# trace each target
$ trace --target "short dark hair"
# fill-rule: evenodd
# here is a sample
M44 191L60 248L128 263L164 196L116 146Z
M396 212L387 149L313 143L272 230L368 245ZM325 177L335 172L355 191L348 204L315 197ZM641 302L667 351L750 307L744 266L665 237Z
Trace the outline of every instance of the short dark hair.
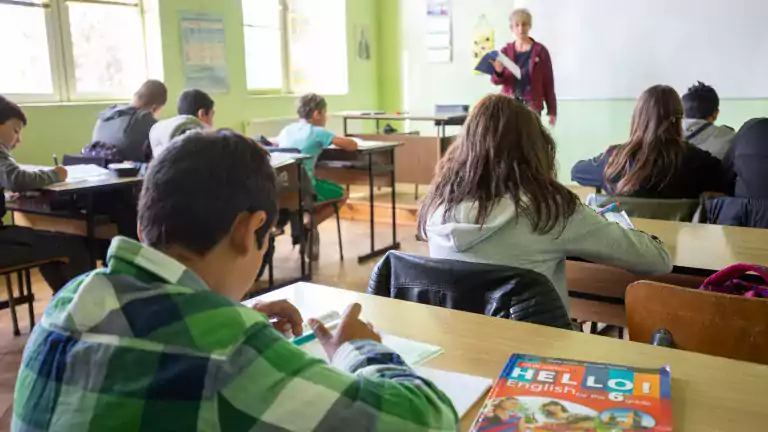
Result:
M324 97L321 96L314 93L304 94L299 100L298 103L297 113L301 119L310 120L316 111L322 111L327 109L327 103Z
M158 80L146 80L134 95L134 98L143 108L147 108L155 106L163 106L167 103L168 91L164 83Z
M207 113L209 113L214 107L214 101L208 94L201 90L197 89L189 89L191 90L186 90L179 96L177 108L179 115L184 115L197 116L200 109Z
M687 93L683 95L682 99L684 107L685 118L692 119L706 119L715 115L719 109L720 98L714 88L700 81L695 85L690 87Z
M21 121L24 126L28 125L27 124L27 118L21 108L15 103L0 95L0 125L4 124L10 120L15 119Z
M228 130L220 130L216 132L199 132L187 134L173 141L170 147L151 164L143 184L138 213L139 225L144 241L152 247L160 248L177 245L203 256L216 246L230 231L238 215L244 212L264 211L267 216L266 222L255 234L260 249L267 238L277 216L277 189L275 172L271 166L269 153L250 139Z

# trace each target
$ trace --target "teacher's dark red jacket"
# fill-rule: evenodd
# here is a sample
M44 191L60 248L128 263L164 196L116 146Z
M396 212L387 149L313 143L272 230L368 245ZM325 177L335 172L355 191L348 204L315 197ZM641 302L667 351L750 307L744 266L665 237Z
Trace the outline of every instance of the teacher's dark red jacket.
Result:
M554 77L552 63L550 55L546 47L540 43L534 41L532 49L531 60L530 65L531 69L530 73L531 79L529 94L523 95L524 99L530 101L530 107L539 112L543 111L545 101L547 108L547 114L551 116L557 116L557 103L554 84ZM516 78L511 71L505 69L500 77L495 74L490 76L493 84L503 86L502 93L510 96L514 95L514 85ZM501 49L502 54L514 61L515 55L515 43L513 42Z

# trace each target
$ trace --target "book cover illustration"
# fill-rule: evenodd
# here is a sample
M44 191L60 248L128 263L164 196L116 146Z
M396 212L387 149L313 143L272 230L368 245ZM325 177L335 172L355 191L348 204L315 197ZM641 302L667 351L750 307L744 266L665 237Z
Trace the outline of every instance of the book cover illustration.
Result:
M631 432L637 431L668 432L673 431L671 409L670 377L669 368L646 369L607 364L513 354L493 388L470 431L477 432Z

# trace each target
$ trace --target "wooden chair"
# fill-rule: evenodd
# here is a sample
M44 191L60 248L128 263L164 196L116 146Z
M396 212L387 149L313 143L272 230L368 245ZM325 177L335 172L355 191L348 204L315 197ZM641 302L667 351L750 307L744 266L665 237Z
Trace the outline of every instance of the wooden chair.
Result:
M652 339L654 332L659 329L667 329L671 334L675 348L711 355L764 364L768 364L768 300L743 297L690 289L641 280L629 286L626 295L627 318L631 340L649 343Z
M29 320L31 333L35 323L34 304L35 298L32 289L31 276L30 271L46 264L57 262L68 263L68 258L64 257L60 257L41 261L0 268L0 276L4 276L5 280L8 299L4 301L0 301L0 310L5 309L10 309L14 335L19 337L20 333L18 319L16 311L16 306L26 304L28 305ZM15 273L17 277L18 297L13 294L13 282L12 277Z

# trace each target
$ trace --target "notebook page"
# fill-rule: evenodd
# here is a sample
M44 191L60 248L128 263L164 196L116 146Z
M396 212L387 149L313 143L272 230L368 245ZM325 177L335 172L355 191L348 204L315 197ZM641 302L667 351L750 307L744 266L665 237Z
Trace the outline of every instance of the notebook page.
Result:
M431 381L450 398L460 418L464 416L471 407L489 390L493 383L492 379L429 368L420 366L414 368L418 375Z

